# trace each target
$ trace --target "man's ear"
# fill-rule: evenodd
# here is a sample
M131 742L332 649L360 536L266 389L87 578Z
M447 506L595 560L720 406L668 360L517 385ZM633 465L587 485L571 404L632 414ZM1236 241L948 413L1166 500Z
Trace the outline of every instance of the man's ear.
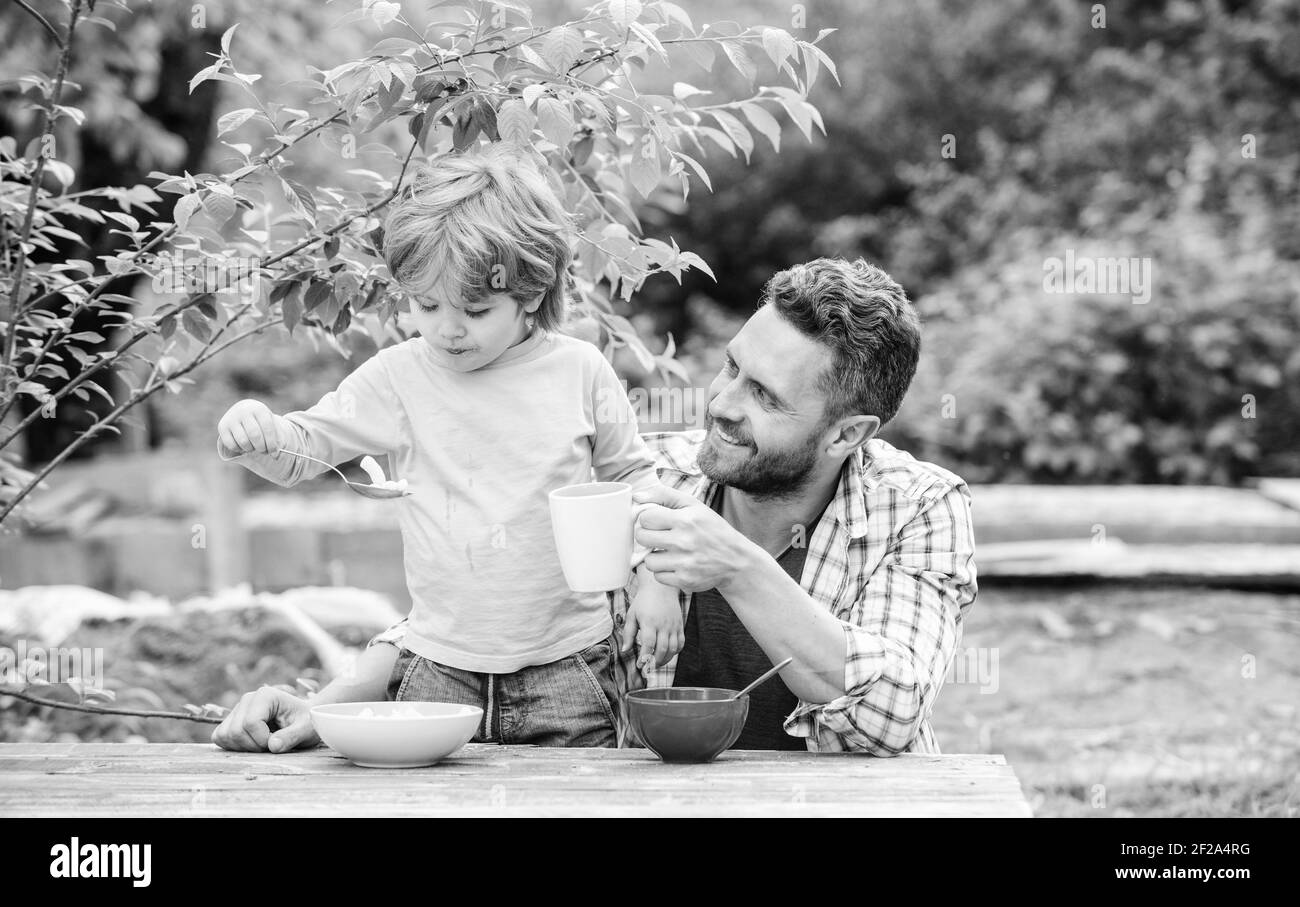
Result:
M861 447L877 434L881 426L879 417L872 415L857 415L843 418L837 421L830 431L826 452L833 457L844 457Z

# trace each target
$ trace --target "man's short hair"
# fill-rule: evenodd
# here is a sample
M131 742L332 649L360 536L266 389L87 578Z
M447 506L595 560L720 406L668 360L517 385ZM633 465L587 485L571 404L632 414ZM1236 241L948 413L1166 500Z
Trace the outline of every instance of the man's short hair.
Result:
M920 353L920 321L903 288L886 273L863 259L851 260L822 258L776 273L764 286L759 307L771 303L782 317L807 336L828 346L834 355L817 382L826 395L826 423L851 415L876 415L884 425L894 417L914 376Z

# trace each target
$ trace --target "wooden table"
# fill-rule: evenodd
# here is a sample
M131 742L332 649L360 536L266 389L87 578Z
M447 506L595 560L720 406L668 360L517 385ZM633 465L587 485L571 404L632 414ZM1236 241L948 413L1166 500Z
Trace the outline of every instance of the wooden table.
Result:
M208 744L10 744L0 744L0 817L69 816L587 816L1032 816L1015 774L1001 755L905 755L887 759L845 754L731 751L709 765L666 765L642 749L558 749L470 744L437 766L420 769L386 770L358 768L325 747L282 755L233 753Z

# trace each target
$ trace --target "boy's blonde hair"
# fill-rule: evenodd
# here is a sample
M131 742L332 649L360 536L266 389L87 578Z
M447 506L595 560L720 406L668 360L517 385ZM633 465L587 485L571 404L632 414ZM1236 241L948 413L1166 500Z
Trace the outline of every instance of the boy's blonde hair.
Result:
M492 144L481 150L441 156L418 170L391 210L384 225L383 254L390 272L403 288L418 295L437 286L449 287L465 302L475 302L492 293L506 293L522 304L543 296L534 317L536 326L544 330L557 330L564 320L571 280L568 270L573 255L569 239L570 220L544 176L525 158L501 144Z

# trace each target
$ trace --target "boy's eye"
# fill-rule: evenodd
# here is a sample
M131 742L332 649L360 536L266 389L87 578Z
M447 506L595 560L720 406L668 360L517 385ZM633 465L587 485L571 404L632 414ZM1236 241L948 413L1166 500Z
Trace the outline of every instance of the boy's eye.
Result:
M472 318L477 318L487 313L487 309L470 310L465 310L467 315Z
M438 307L437 304L431 304L419 303L419 308L423 311L429 313L436 311Z

